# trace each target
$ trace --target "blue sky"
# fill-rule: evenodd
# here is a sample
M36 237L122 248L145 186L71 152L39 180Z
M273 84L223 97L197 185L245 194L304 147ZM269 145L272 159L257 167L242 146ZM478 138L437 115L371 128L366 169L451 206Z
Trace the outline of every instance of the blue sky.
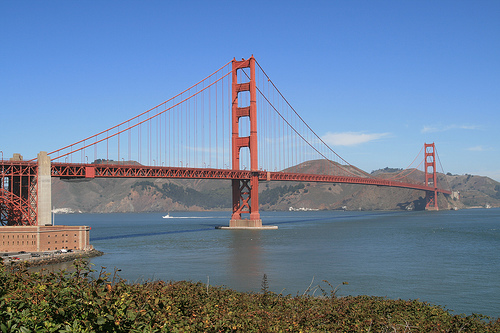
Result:
M20 152L25 158L34 158L39 150L52 151L108 128L162 102L206 76L233 58L246 58L253 54L273 81L310 126L346 160L367 171L388 167L404 168L411 162L425 142L435 142L443 170L455 174L480 174L500 180L500 1L133 1L6 1L0 1L0 109L2 121L0 148L6 158Z

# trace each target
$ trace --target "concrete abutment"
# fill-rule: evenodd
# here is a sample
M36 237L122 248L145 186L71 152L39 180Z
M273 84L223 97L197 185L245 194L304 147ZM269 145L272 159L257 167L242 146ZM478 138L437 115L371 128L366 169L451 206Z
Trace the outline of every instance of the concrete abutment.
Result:
M38 154L38 174L37 178L38 186L37 200L38 198L37 209L37 225L42 226L48 225L52 225L52 216L51 211L52 207L51 198L51 161L49 157L46 152L42 151Z

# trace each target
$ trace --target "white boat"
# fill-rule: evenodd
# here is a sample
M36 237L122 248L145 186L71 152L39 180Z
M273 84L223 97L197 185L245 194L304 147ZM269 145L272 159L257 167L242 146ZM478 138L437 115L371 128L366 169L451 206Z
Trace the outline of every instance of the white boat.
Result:
M172 218L169 214L168 212L167 215L161 216L165 219L166 218Z

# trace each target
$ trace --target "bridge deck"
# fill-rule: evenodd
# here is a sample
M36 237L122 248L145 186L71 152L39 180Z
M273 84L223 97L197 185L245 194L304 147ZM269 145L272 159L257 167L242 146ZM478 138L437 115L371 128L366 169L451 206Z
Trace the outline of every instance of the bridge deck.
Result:
M160 167L153 167L137 165L97 164L86 164L54 163L52 166L52 176L63 178L166 178L189 179L249 179L253 171L245 170L218 169L202 168ZM438 192L451 195L451 191L443 189L417 184L374 178L353 177L313 174L290 173L284 172L257 171L260 181L288 181L311 182L339 183L395 187L431 191L437 190Z

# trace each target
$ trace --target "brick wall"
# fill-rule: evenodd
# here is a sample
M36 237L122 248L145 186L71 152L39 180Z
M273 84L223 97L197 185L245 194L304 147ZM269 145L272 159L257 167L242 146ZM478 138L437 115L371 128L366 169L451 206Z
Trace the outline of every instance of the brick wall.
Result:
M53 250L67 249L86 250L91 248L89 241L89 235L90 227L86 226L69 226L60 225L56 226L0 226L0 252L17 252L21 251L32 252L37 252Z

